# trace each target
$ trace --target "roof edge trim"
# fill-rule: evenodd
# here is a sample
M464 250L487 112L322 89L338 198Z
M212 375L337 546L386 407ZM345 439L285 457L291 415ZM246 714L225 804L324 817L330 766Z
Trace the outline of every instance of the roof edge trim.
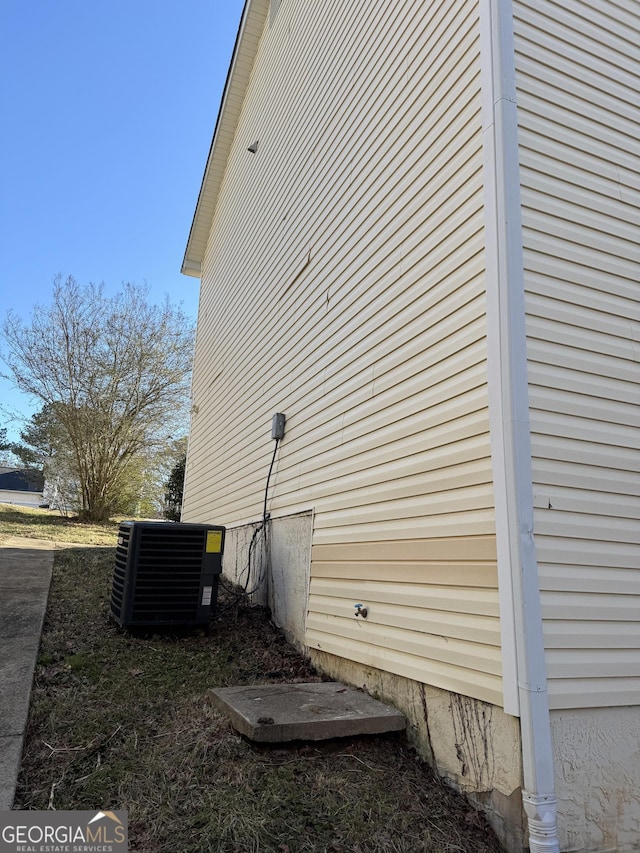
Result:
M252 69L271 0L246 0L242 15L222 96L212 140L181 268L182 274L200 277L208 239L221 183L237 127L240 113L251 74L238 67Z

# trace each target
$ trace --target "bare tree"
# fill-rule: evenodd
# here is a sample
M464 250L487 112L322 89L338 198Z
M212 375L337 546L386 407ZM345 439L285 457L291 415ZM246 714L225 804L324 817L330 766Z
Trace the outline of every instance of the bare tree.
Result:
M103 285L81 286L72 278L55 280L52 305L35 307L29 325L10 312L3 325L10 376L20 390L40 400L56 423L53 432L62 446L56 449L67 459L78 484L80 516L95 522L107 518L118 504L118 494L135 459L165 445L170 436L184 432L188 415L189 382L193 349L193 325L181 310L166 302L161 306L149 305L147 289L127 283L113 298L105 295Z

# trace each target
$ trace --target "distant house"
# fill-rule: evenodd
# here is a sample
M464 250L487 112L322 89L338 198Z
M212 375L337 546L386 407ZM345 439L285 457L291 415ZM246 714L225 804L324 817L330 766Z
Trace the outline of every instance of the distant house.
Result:
M0 503L11 504L30 507L37 507L43 502L43 483L35 476L33 471L8 467L0 467Z
M617 0L476 0L376 3L366 0L247 0L182 268L202 280L193 381L193 411L182 518L228 525L225 573L267 597L274 617L323 670L392 701L407 713L415 742L438 770L484 808L509 851L632 851L640 838L640 17L638 5ZM246 583L253 531L258 529L267 500L270 561ZM287 415L267 495L264 490L272 452L271 419L276 411Z

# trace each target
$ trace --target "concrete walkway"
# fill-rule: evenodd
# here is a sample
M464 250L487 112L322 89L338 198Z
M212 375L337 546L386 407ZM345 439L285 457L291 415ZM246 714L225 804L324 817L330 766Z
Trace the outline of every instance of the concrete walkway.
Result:
M12 809L21 759L23 740L27 722L32 681L37 657L51 578L55 544L50 541L11 537L0 543L0 810Z

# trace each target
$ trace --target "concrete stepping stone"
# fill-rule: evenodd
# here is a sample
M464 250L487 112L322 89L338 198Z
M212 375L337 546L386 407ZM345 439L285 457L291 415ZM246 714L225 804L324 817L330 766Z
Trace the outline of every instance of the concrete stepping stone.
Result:
M274 684L212 689L208 691L208 697L215 708L228 716L234 728L251 740L271 743L298 740L319 740L404 730L406 725L405 717L397 710L356 689L337 682Z

